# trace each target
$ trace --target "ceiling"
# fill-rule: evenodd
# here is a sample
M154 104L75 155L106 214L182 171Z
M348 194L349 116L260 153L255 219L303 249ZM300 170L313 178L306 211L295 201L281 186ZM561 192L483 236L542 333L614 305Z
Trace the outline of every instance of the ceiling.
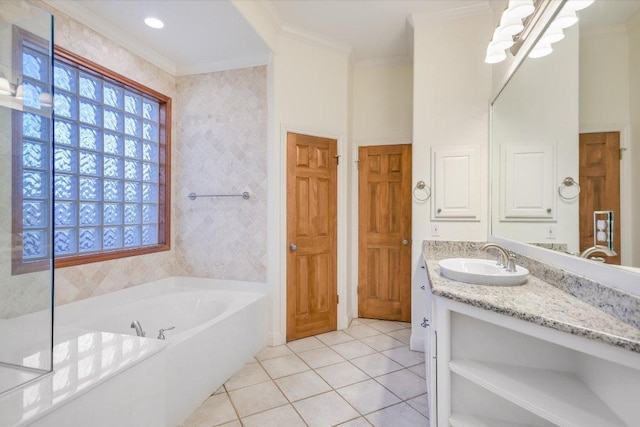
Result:
M49 4L92 28L174 75L194 74L264 64L268 61L269 49L229 0L43 0ZM356 59L368 61L409 56L411 43L407 19L413 14L425 14L434 19L488 8L489 0L259 0L276 26L293 28L343 45L352 50ZM165 29L157 30L146 27L141 21L150 14L165 21Z

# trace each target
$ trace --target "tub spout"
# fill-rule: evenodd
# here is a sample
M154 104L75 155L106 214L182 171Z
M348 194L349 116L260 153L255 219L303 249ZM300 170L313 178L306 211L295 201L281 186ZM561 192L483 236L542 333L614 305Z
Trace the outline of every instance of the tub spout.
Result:
M147 335L146 334L142 328L140 322L136 320L132 321L132 322L130 327L135 329L136 333L138 337L144 337Z

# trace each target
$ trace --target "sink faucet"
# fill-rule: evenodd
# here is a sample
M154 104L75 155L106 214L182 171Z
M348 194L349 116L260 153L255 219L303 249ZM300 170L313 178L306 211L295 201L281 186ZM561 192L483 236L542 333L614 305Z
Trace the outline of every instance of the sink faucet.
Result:
M597 253L602 253L609 257L613 256L617 256L617 253L614 251L605 246L597 245L589 248L588 248L582 252L581 252L579 256L583 258L589 258L592 254Z
M515 255L509 252L501 246L497 244L493 243L485 243L480 249L488 253L488 250L493 249L497 250L499 253L498 265L504 266L508 272L516 272L515 261Z
M146 334L142 328L140 322L136 320L132 321L132 322L130 327L135 329L136 333L138 337L144 337L147 335Z

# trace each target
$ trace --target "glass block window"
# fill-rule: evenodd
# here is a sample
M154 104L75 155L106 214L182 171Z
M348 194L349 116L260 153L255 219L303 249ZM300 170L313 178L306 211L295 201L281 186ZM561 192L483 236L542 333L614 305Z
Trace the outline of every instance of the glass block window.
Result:
M142 212L158 212L159 165L160 102L134 89L57 59L54 63L54 126L56 138L54 142L54 170L55 218L54 247L55 255L66 256L148 246L158 244L159 215L142 215Z
M52 250L58 266L72 265L169 249L168 164L169 150L168 123L170 98L64 50L56 47L53 64L53 123L48 123L37 114L23 113L21 142L22 156L22 198L23 261L48 256ZM38 103L39 94L47 92L48 70L51 66L38 51L22 43L24 88L34 92L29 98L33 109L42 108ZM53 238L50 237L46 200L53 195ZM46 172L53 166L53 178ZM53 133L53 146L48 142Z

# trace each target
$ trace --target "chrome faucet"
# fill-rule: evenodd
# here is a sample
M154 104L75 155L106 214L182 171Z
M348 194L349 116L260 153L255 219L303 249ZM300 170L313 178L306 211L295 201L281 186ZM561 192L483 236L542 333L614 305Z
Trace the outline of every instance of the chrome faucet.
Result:
M132 322L130 327L135 329L136 333L138 337L144 337L147 335L146 334L142 328L140 322L136 320L132 321Z
M515 261L515 255L512 253L510 253L500 245L493 243L485 243L481 248L481 250L487 252L491 249L495 249L499 254L497 265L505 267L508 272L516 272Z
M597 245L589 248L588 248L582 252L581 252L579 256L583 258L589 258L592 254L597 253L602 253L609 257L616 256L618 254L614 251L605 246Z
M165 340L165 336L164 333L165 331L169 331L175 329L175 326L170 326L172 327L164 328L160 329L159 331L159 335L157 339L161 340Z

